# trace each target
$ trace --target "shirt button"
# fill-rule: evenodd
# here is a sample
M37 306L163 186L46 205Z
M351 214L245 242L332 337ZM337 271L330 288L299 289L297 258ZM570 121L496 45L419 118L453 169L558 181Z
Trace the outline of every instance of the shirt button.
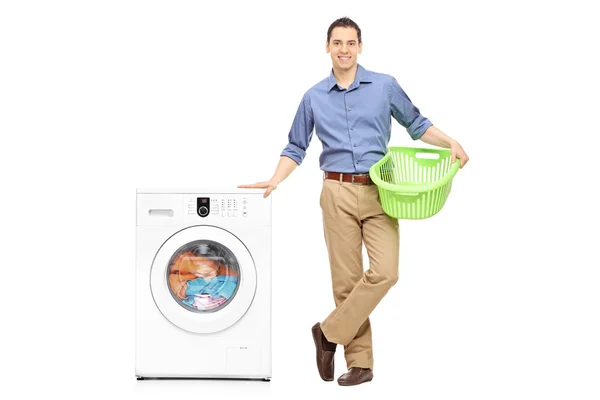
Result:
M358 145L354 144L354 148L355 147Z
M350 129L351 130L353 130L352 126Z

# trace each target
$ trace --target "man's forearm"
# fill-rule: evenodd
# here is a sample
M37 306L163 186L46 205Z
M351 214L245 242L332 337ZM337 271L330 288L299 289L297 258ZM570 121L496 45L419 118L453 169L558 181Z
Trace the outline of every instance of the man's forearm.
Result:
M290 158L286 156L281 156L275 172L273 176L270 181L277 185L280 183L290 175L298 165L295 161Z
M431 125L420 138L423 142L436 146L446 148L451 148L452 143L455 141L433 125Z

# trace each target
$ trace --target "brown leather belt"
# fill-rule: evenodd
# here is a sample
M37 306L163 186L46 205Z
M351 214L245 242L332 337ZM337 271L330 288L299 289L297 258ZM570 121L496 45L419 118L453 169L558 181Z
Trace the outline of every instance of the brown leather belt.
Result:
M324 179L329 179L356 184L370 185L373 184L369 174L354 174L346 173L328 172L324 172Z

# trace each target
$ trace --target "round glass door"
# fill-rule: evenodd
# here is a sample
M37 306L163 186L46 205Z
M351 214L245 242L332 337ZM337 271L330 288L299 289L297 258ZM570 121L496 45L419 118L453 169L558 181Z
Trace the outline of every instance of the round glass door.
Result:
M223 308L231 302L237 292L240 274L239 263L236 256L224 244L205 239L201 239L186 244L180 247L171 257L167 271L168 286L173 298L184 308L193 312L214 312Z
M256 272L253 260L248 250L238 238L224 229L211 226L194 226L180 231L169 238L158 251L151 269L151 288L154 299L160 311L167 319L180 328L197 333L208 333L223 330L237 322L246 312L252 302L256 288Z

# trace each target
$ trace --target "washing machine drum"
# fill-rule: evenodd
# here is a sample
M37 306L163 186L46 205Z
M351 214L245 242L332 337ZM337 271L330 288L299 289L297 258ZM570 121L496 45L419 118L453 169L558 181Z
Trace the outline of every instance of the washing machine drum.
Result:
M250 253L243 243L233 234L223 229L212 226L194 226L182 230L170 237L161 247L157 253L152 265L150 277L152 294L159 310L172 323L182 329L196 333L210 333L224 330L239 321L251 306L256 290L256 269Z

